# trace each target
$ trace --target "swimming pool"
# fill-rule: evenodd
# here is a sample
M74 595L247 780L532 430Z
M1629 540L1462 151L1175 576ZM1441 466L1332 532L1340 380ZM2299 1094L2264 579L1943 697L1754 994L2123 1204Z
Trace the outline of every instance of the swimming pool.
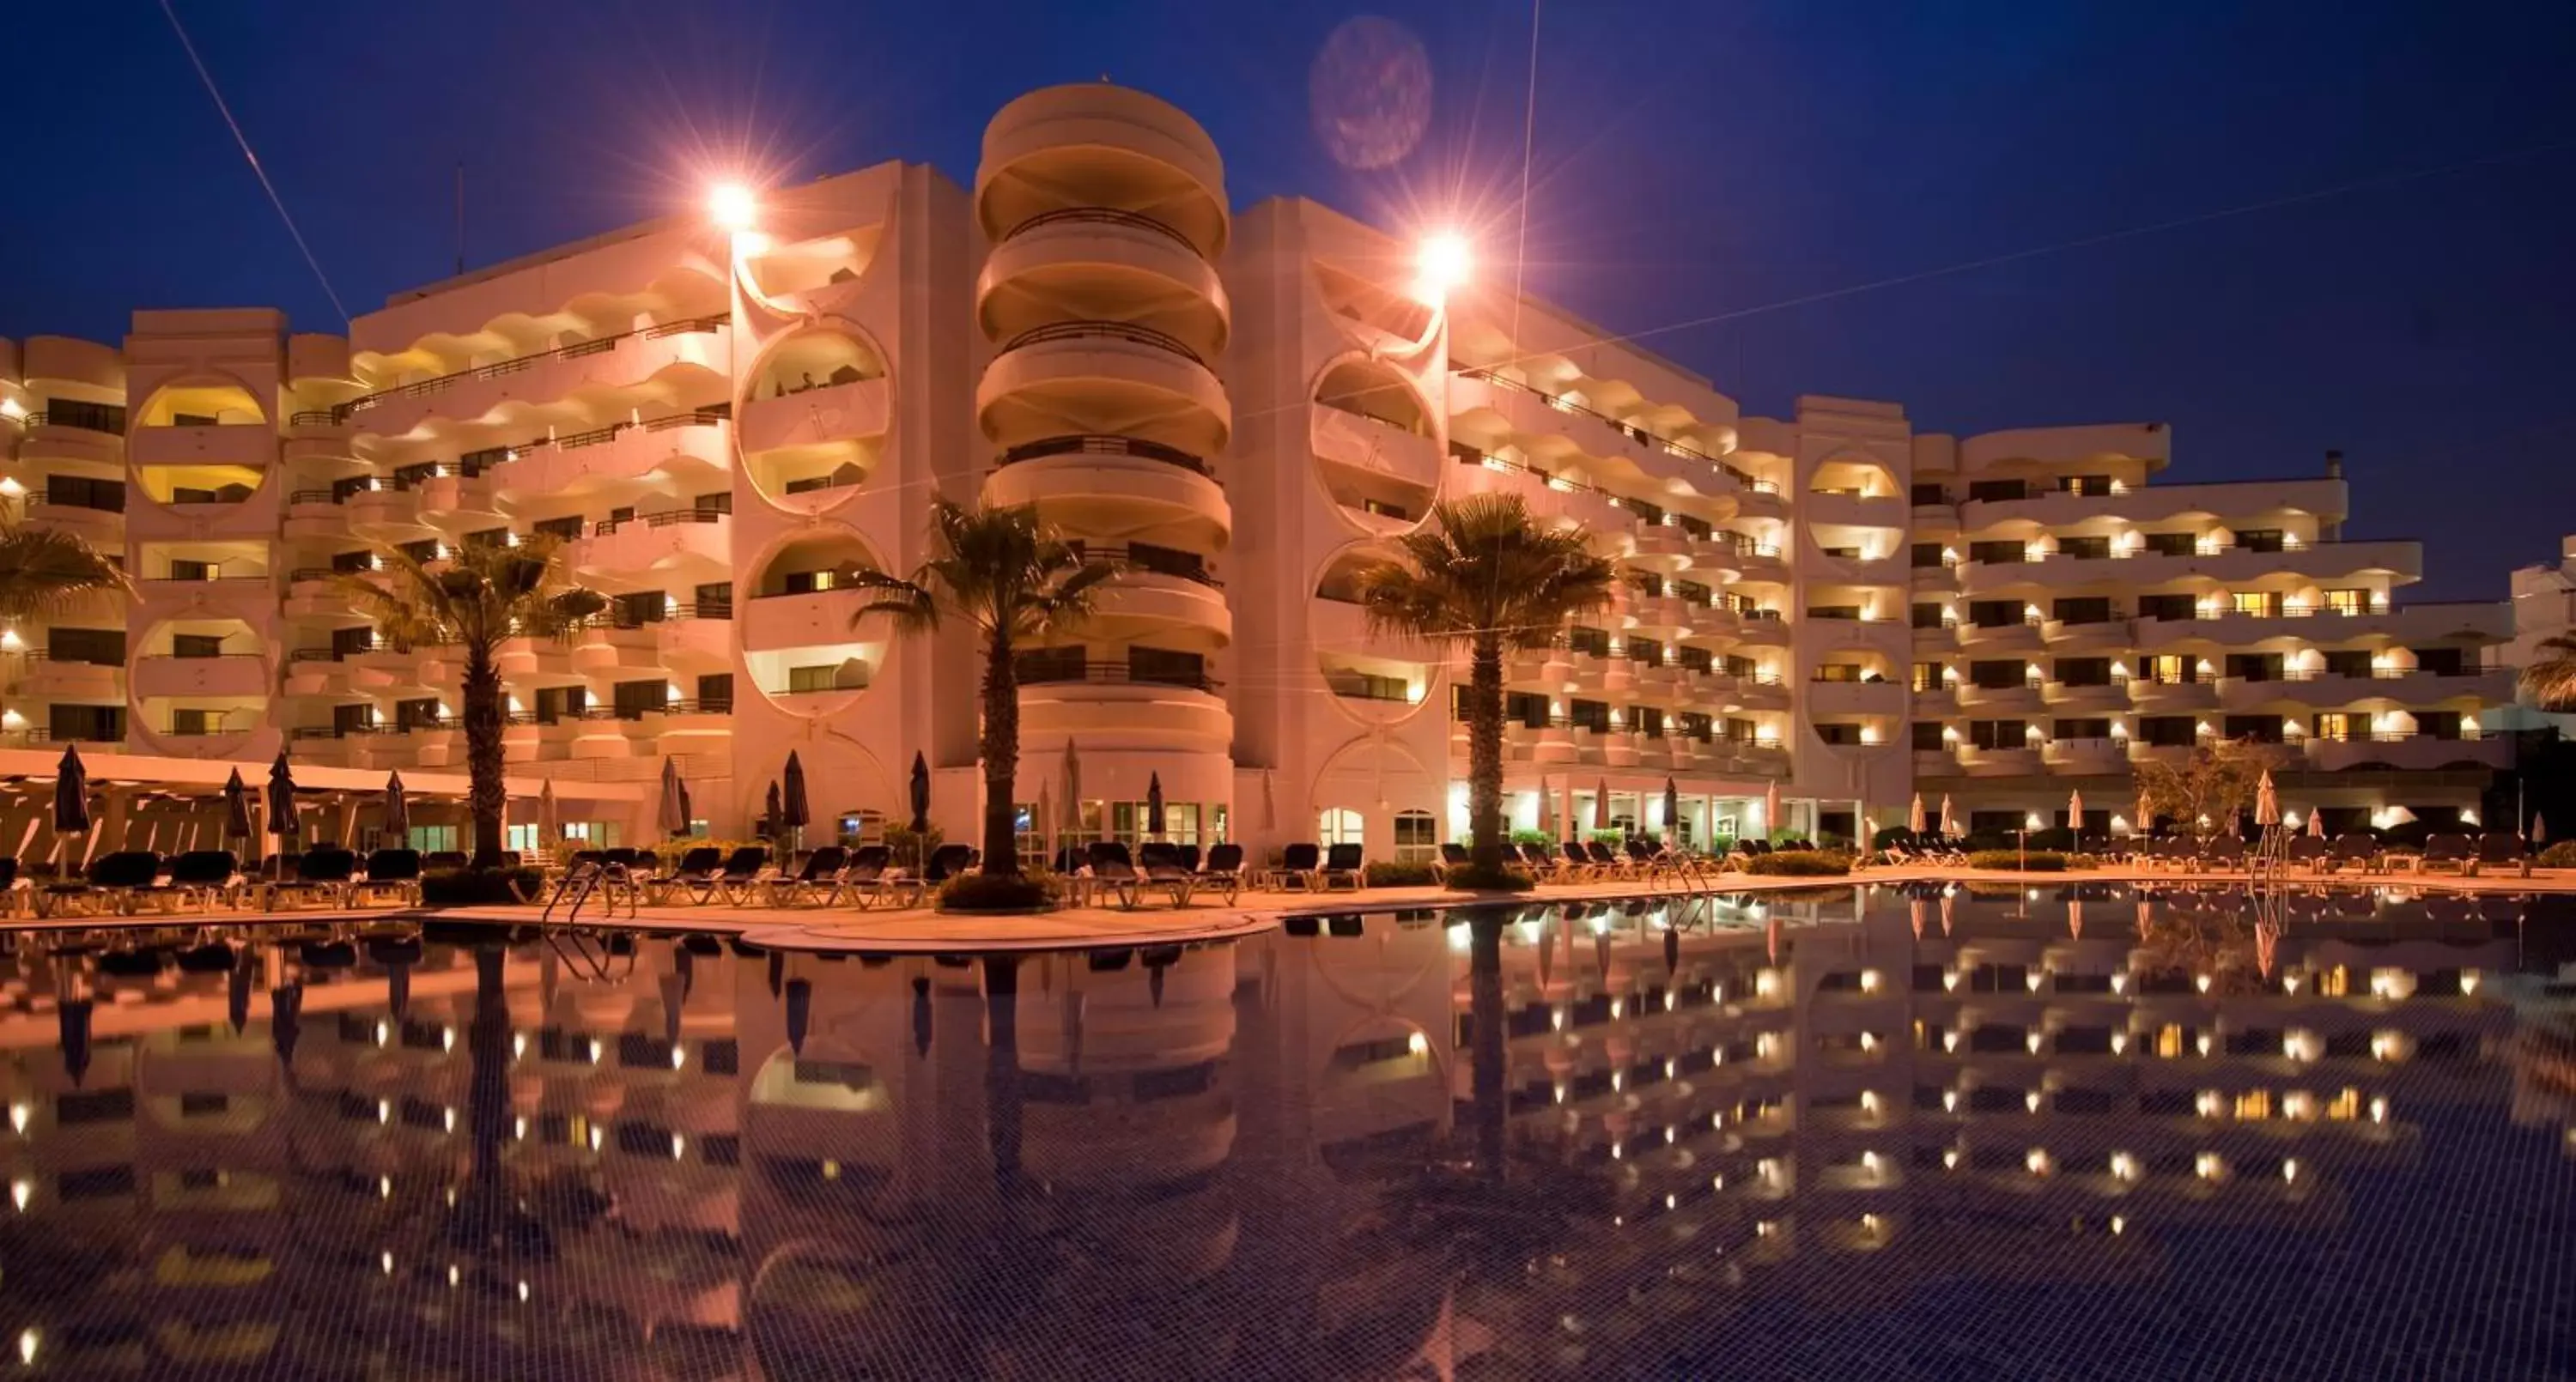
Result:
M454 926L310 936L16 934L0 971L12 1209L0 1216L0 1345L57 1370L523 1376L1809 1377L2551 1375L2576 1357L2567 1286L2576 1256L2576 915L2568 900L2344 890L2282 897L2096 884L2065 888L1834 887L1787 894L1307 917L1239 942L1138 950L901 957L753 951L709 937L522 933Z

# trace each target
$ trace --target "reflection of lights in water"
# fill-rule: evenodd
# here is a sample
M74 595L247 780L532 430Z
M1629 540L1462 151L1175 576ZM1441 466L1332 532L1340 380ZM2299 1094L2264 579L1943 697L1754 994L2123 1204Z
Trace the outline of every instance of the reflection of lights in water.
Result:
M32 1196L32 1182L24 1177L13 1179L10 1185L10 1194L14 1209L21 1212L25 1210Z
M386 1275L391 1275L394 1268L394 1259L389 1250L380 1254L379 1264L381 1272Z
M37 1330L30 1328L21 1331L17 1342L18 1352L23 1366L32 1366L40 1348L40 1336Z
M22 1101L10 1104L9 1115L12 1131L19 1134L24 1134L30 1118L30 1107Z
M1427 1037L1421 1031L1415 1031L1408 1034L1406 1041L1408 1054L1419 1057L1426 1054L1429 1048Z
M672 1068L676 1071L683 1069L686 1063L686 1051L682 1045L674 1044L671 1054L671 1060Z
M1309 74L1310 115L1315 133L1333 159L1349 168L1368 170L1388 168L1414 151L1428 127L1432 106L1432 70L1423 45L1407 28L1391 19L1364 14L1345 21L1332 32L1313 61Z
M2125 1218L2121 1216L2113 1216L2110 1222L2111 1232L2116 1236L2125 1232Z

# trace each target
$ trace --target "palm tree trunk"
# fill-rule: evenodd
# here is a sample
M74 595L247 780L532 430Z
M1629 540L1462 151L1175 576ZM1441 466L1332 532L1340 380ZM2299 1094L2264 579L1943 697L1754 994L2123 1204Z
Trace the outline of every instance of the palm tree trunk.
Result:
M1019 732L1016 670L1011 639L1006 631L994 632L986 657L981 753L984 768L985 794L982 838L983 873L1018 875L1015 787Z
M1475 637L1471 654L1471 678L1467 696L1470 758L1469 819L1472 863L1479 873L1502 869L1504 834L1502 741L1503 727L1503 651L1500 636L1487 634Z
M463 690L463 716L468 755L469 779L468 801L473 831L473 865L478 868L497 868L504 847L503 816L505 808L504 699L502 683L489 646L468 645Z

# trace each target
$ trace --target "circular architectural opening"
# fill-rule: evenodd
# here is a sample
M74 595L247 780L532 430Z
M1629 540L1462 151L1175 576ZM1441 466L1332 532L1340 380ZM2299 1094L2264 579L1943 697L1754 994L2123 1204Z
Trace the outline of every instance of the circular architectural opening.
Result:
M792 336L770 352L744 394L741 437L745 464L754 483L771 501L806 512L828 506L865 483L881 457L887 418L885 361L872 345L848 333L819 329Z

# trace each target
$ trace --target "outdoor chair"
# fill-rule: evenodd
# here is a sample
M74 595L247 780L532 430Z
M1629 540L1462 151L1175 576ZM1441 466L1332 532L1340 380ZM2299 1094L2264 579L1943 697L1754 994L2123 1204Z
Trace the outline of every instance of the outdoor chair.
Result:
M1221 890L1228 905L1234 904L1245 877L1244 852L1240 844L1228 842L1211 846L1195 872L1202 885L1214 890Z
M1265 877L1266 886L1284 890L1291 887L1303 890L1312 890L1318 886L1317 877L1322 855L1320 847L1313 842L1298 842L1284 846L1280 865L1267 871Z
M1594 840L1586 843L1585 848L1595 868L1602 876L1618 878L1633 876L1635 871L1629 861L1616 848L1604 841Z
M1187 906L1196 879L1192 870L1185 866L1178 847L1169 843L1149 842L1139 846L1137 865L1143 885L1167 889L1175 907Z
M218 905L237 905L243 886L238 857L230 850L197 850L181 854L171 862L168 882L154 888L174 907L186 907L194 903L211 909Z
M424 857L424 869L431 870L464 869L470 866L469 856L464 851L447 850L429 852Z
M1199 868L1202 861L1202 850L1198 844L1179 844L1174 846L1181 865L1186 869L1195 873Z
M703 905L719 896L731 906L745 906L759 887L762 872L768 866L770 851L764 846L740 846L731 852L716 873L703 888L693 890L695 904Z
M891 868L891 847L883 844L861 845L853 851L826 905L836 904L844 891L855 896L861 909L869 909L881 901L900 905L913 891L912 882L895 876Z
M2505 832L2485 832L2476 839L2476 854L2469 867L2469 872L2473 874L2488 868L2517 871L2520 877L2531 877L2533 862L2520 836Z
M972 870L979 856L972 846L952 843L942 845L930 855L924 870L923 882L927 885L935 886Z
M2205 869L2217 872L2231 871L2245 866L2247 855L2244 841L2237 836L2222 834L2210 837L2201 843L2197 856L2198 864Z
M361 904L370 899L389 893L394 903L419 905L421 898L422 854L418 851L406 848L380 848L368 854L363 876L348 889L352 900Z
M1532 843L1506 846L1506 862L1516 857L1531 873L1536 881L1549 881L1559 877L1559 861L1554 852L1544 845Z
M1444 843L1439 846L1440 859L1433 866L1435 878L1444 883L1450 874L1466 867L1472 862L1472 856L1464 845L1453 841Z
M1565 840L1560 843L1560 874L1572 882L1599 876L1600 869L1581 842L1573 840Z
M2429 835L2413 867L2417 873L2429 873L2444 869L2463 876L2470 871L2474 849L2469 837L2463 834L2445 832Z
M347 905L357 866L355 853L337 846L308 850L295 862L295 878L269 884L266 891L269 904L277 905L283 898L316 897L326 905Z
M1089 844L1087 854L1094 889L1105 888L1120 906L1131 909L1139 905L1142 876L1126 844L1116 841L1098 841Z
M1362 845L1355 843L1337 843L1329 847L1322 867L1316 873L1317 882L1326 892L1339 885L1357 891L1364 883L1364 853Z
M101 856L90 864L86 877L49 883L37 894L36 905L38 916L99 915L110 909L124 911L130 906L137 889L150 889L157 881L160 863L158 855L148 851L118 851Z
M809 893L827 900L839 891L849 862L849 850L836 844L820 846L807 855L795 873L769 880L770 900L774 906L791 906Z
M710 846L696 846L686 850L671 871L642 880L649 899L657 904L666 900L675 891L686 892L694 896L710 891L726 857L722 849Z
M2321 873L2331 867L2332 845L2322 838L2300 835L2292 838L2287 844L2286 861L2293 866L2305 867Z

